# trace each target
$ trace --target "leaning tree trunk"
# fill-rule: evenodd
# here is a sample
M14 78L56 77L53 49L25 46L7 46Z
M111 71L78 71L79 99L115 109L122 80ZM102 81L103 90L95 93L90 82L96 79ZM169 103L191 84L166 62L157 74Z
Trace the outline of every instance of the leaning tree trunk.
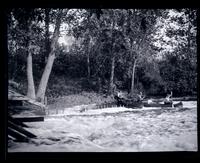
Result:
M132 73L131 77L132 75L131 84L131 89L130 94L133 95L134 93L134 86L135 72L136 64L137 60L135 58L132 69Z
M36 97L37 97L37 100L43 103L44 101L45 94L48 81L52 68L55 57L55 53L54 52L50 53L50 54L48 58L47 63L46 65L43 73L42 76L38 89Z
M27 79L28 83L27 96L28 97L32 99L35 99L36 95L35 97L35 89L33 77L32 62L32 55L28 47L27 65Z
M57 17L56 22L55 28L51 44L51 48L48 58L47 63L45 67L44 71L42 75L36 96L37 100L43 103L44 103L44 99L47 85L49 77L51 72L55 57L55 52L56 46L59 36L59 31L61 22L62 10L60 10Z

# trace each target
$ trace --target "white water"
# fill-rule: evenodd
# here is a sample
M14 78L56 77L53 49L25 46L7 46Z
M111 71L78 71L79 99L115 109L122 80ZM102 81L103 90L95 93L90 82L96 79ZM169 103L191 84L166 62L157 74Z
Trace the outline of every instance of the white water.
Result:
M26 129L37 135L38 139L33 139L32 142L26 143L9 142L8 152L70 152L74 151L89 152L113 152L118 151L122 152L131 151L137 152L146 151L197 151L197 123L196 102L184 102L182 106L186 106L192 109L178 112L163 112L159 114L153 111L149 111L144 114L143 112L127 112L127 108L119 107L121 108L109 108L94 110L88 110L82 113L72 110L67 111L69 115L77 114L77 116L68 116L61 118L45 118L45 122L36 122L26 123L26 124L32 127ZM113 113L111 114L104 114L106 113ZM89 116L82 116L87 115Z

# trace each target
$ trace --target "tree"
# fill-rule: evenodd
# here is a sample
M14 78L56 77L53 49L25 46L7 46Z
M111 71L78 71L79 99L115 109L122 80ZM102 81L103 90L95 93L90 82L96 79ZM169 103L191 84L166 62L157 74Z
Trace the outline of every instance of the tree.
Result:
M45 23L45 57L43 57L46 62L46 59L49 53L50 49L50 39L49 41L50 37L49 39L50 35L49 31L50 19L50 9L48 8L43 9L45 10L45 19L44 17L45 21L44 19Z
M108 92L112 95L114 92L115 86L114 81L115 75L115 71L116 63L115 65L117 55L119 54L121 46L123 45L123 36L121 31L120 30L121 27L120 27L119 23L121 19L121 11L117 9L111 9L107 10L103 10L102 21L103 19L104 28L103 32L105 33L104 37L105 41L104 44L105 44L107 49L110 56L110 75L109 84L109 88Z
M62 34L69 35L73 38L70 48L66 48L65 44L56 46L53 53L52 47L55 36L55 30L48 29L55 29L56 20L58 15L58 10L48 9L34 9L34 14L26 14L27 18L32 23L27 23L24 17L25 10L20 10L17 12L10 12L14 15L9 18L15 17L9 27L8 35L9 53L9 57L17 59L16 55L23 62L23 58L26 58L27 68L32 71L34 75L35 83L39 85L37 94L41 102L46 89L49 78L51 73L55 76L80 77L85 79L91 89L97 90L95 83L99 85L99 90L105 90L111 94L115 86L120 89L128 89L131 95L136 91L144 89L150 93L155 93L164 88L170 89L178 84L177 91L184 88L184 90L191 91L188 86L193 84L192 80L187 80L187 76L191 74L191 78L195 78L196 53L195 32L195 12L184 9L177 12L182 16L167 15L172 10L147 10L131 9L127 10L109 9L93 10L77 9L69 10L69 13L62 17L58 39ZM158 32L161 27L166 28L165 37L157 38L163 34ZM153 58L161 54L163 55L159 59L164 61L162 64ZM173 44L173 52L166 48ZM173 59L168 56L175 56L176 60L174 65ZM16 64L15 66L22 69L22 65ZM168 20L164 24L162 27L162 20ZM180 80L174 74L184 74L179 76ZM158 42L164 45L158 48ZM41 23L36 23L40 16ZM46 86L43 94L41 88ZM67 25L67 29L63 29L64 24ZM42 75L41 69L46 68ZM162 77L163 81L159 78L159 72ZM172 21L176 26L171 26ZM187 63L190 66L183 66ZM54 64L53 73L51 70ZM165 40L166 36L170 39ZM9 65L16 62L12 61ZM47 68L47 62L50 66ZM32 73L28 72L27 76ZM21 11L21 16L18 15ZM35 84L28 84L29 86ZM166 53L167 49L169 54Z
M82 19L82 21L76 22L75 23L72 28L72 33L75 37L76 39L81 40L80 44L82 44L83 49L82 49L86 55L86 57L87 63L86 61L87 67L87 75L88 81L90 78L92 73L91 64L91 58L93 58L92 54L94 54L94 52L98 47L98 42L97 42L99 35L101 32L100 24L100 20L99 20L102 13L98 13L102 10L92 9L88 9L84 10L78 10L76 11L80 14L75 16L79 21L79 15Z
M85 39L87 45L86 49L87 61L87 76L88 80L90 79L91 75L91 68L90 59L92 47L94 45L96 37L97 37L99 32L98 30L101 30L98 27L98 22L97 17L99 16L95 16L96 14L96 10L90 9L85 11L88 11L85 14L86 19L82 24L83 28L85 28L85 33L84 31L83 39Z
M114 39L113 41L114 37L113 35L114 31L115 24L116 22L115 23L116 19L115 21L115 15L114 11L111 13L112 15L111 19L113 19L113 22L111 22L112 24L110 31L111 35L111 45L110 49L111 59L111 72L110 77L109 92L111 94L113 94L114 80L113 82L114 78L115 62L115 55L113 50L114 46L113 48L114 44L113 46L114 43Z
M106 48L109 49L109 54L111 62L110 81L109 87L110 93L113 86L114 73L115 61L115 56L113 48L114 40L115 42L113 35L112 37L112 32L114 29L114 25L110 20L109 18L113 16L114 10L103 10L89 9L91 10L80 11L82 12L81 17L82 15L83 20L81 23L76 26L73 27L73 33L76 37L77 35L79 39L82 38L82 42L80 43L85 46L85 50L83 49L85 51L87 58L87 76L88 80L92 75L92 77L96 77L100 75L102 71L102 67L105 62L107 52L103 52ZM93 57L96 64L97 62L97 66L92 66L98 69L92 73L91 64L91 59L93 59ZM104 57L103 60L103 64L99 62L102 57ZM90 55L93 54L94 56ZM116 19L116 17L113 18Z
M131 9L124 12L126 16L126 18L124 18L124 24L123 33L125 38L126 46L127 50L131 57L131 63L132 61L131 67L128 69L131 70L131 87L130 94L134 95L134 89L135 71L138 64L141 60L149 58L151 53L149 53L149 49L151 49L151 44L152 40L151 39L151 35L155 30L155 26L158 16L160 16L161 12L156 10L147 10L143 9L141 10L135 9Z
M28 45L28 50L27 65L27 76L28 84L27 97L32 98L30 99L34 99L36 98L35 93L35 88L33 76L32 62L32 58L31 49L30 50L31 46L29 42Z
M59 33L63 11L62 9L59 9L55 24L55 27L52 40L51 43L51 48L48 58L47 63L45 67L44 71L41 78L37 93L36 95L37 101L39 101L43 102L44 100L45 93L49 76L50 75L53 64L55 57L55 51L57 42L59 37Z
M27 71L26 69L27 75L28 86L27 91L27 96L33 99L35 99L35 89L33 76L32 61L32 54L36 53L38 52L38 48L37 44L35 47L35 40L38 39L38 35L34 33L35 31L33 30L40 30L38 26L36 25L40 20L38 14L39 16L40 10L38 9L14 9L10 11L11 19L11 20L13 23L14 24L10 24L11 33L13 41L16 43L17 47L17 48L21 48L25 50L27 54ZM16 39L20 39L20 41L18 40Z
M47 84L51 71L55 57L55 52L57 43L59 36L59 31L63 14L62 9L58 10L52 10L51 15L52 13L52 18L56 17L55 23L55 27L51 42L50 49L49 48L49 22L50 24L49 16L50 10L48 9L42 10L44 9L14 9L10 12L13 14L14 19L13 21L18 25L15 25L15 28L10 31L16 34L12 34L12 37L20 38L21 37L23 39L19 40L16 39L16 43L22 48L24 49L28 49L27 62L27 79L28 83L27 96L33 99L43 102L47 85ZM49 54L47 62L43 73L40 82L37 92L36 97L35 96L35 92L33 76L32 59L32 54L35 53L43 52L40 48L45 48L44 53L48 54L47 53L49 50ZM46 22L46 26L45 27L41 24L37 22ZM37 56L38 60L43 56L46 56L41 54ZM45 44L45 46L43 46L43 41ZM43 31L47 31L45 32L43 34ZM46 30L43 29L46 27ZM64 10L67 11L69 10Z
M197 82L196 80L197 76L196 67L197 58L196 45L196 32L197 34L196 25L196 10L192 9L178 9L174 10L166 10L166 17L162 18L160 22L160 28L155 35L155 39L156 38L160 40L155 41L157 47L161 49L159 53L161 57L160 66L161 77L162 77L165 83L165 87L166 91L173 91L175 95L186 95L196 92L196 86ZM160 32L164 30L166 32Z

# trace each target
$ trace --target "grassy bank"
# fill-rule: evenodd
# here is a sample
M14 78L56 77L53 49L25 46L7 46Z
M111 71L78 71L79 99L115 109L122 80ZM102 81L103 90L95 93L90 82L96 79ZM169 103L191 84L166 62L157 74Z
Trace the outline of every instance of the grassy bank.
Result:
M107 97L101 94L100 94L93 92L86 92L84 91L78 94L70 95L57 98L52 99L48 106L49 109L59 109L66 108L78 105L95 104L101 104L114 101L114 99L112 97L108 96Z

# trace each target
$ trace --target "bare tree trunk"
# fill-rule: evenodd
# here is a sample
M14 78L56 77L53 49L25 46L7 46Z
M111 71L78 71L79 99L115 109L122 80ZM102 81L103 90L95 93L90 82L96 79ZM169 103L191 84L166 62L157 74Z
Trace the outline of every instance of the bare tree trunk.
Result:
M49 34L49 23L50 21L49 16L50 10L51 9L47 8L45 10L45 46L46 50L45 48L44 64L47 62L48 55L50 51L50 47Z
M28 52L27 59L27 83L28 81L27 85L28 83L27 93L27 97L32 98L30 99L34 99L36 98L35 93L35 88L33 76L32 60L31 46L31 42L30 39L31 41L30 35L31 37L31 29L32 25L31 23L28 27L28 35L29 35L27 39L27 54Z
M188 23L187 36L187 50L190 57L191 47L191 35L190 31L192 26L190 20L190 14L188 14Z
M88 52L87 59L87 67L88 75L87 73L88 76L88 80L90 77L90 61L89 54Z
M53 51L53 54L50 54L48 58L47 63L46 65L43 73L42 76L38 89L36 97L37 97L37 100L43 103L44 102L44 98L45 94L48 81L52 68L55 57L55 53Z
M87 76L89 80L90 78L91 71L90 68L90 39L89 42L88 47L87 60Z
M101 93L102 91L102 82L100 77L98 77L98 93Z
M61 22L62 10L59 10L59 11L58 15L56 19L56 23L54 32L51 44L51 50L48 57L47 63L45 67L44 71L42 75L36 96L37 100L43 103L44 101L45 94L48 81L52 68L54 62L55 56L55 52L56 46L59 36L59 31Z
M137 60L135 58L132 69L132 74L131 85L131 89L130 94L133 95L134 93L134 84L135 72L136 64Z
M27 79L28 83L27 96L28 97L32 99L35 99L36 95L35 97L35 89L33 77L32 62L32 55L30 51L31 50L28 50L27 63Z
M113 94L114 82L114 76L115 62L115 57L113 54L111 62L111 70L110 83L109 93L112 94Z
M113 22L111 30L111 37L112 41L111 42L111 48L110 53L112 57L111 58L111 72L110 81L109 90L109 94L113 95L111 94L113 94L114 84L114 76L115 62L115 55L113 53L113 48L114 44L113 35L114 26L114 22Z
M91 36L89 30L89 29L88 27L85 34L87 34L85 36L88 40L87 55L87 77L89 81L91 75L89 74L91 74L90 65L90 52L91 40ZM90 22L90 17L88 14L87 21L88 25Z

